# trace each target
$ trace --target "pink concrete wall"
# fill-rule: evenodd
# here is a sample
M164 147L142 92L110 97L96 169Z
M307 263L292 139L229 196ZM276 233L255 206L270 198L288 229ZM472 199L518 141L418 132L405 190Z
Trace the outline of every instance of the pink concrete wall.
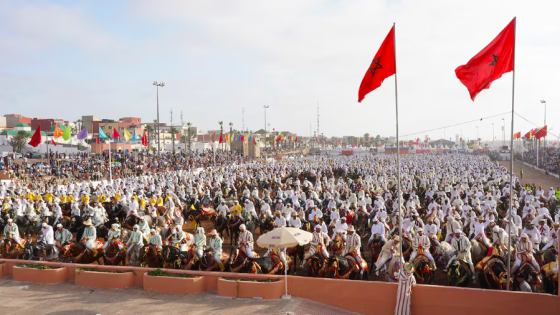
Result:
M417 285L412 292L412 314L417 315L447 315L451 313L455 315L469 315L475 313L502 314L523 314L556 315L560 314L560 297L545 294L512 292L464 288L458 288L429 285ZM294 296L316 301L325 304L364 314L393 314L396 301L397 284L380 282L300 277L296 276L288 276L288 293ZM41 262L46 265L66 267L66 281L75 281L75 268L95 268L111 270L134 271L134 286L143 286L144 274L153 269L138 267L99 266L76 264ZM218 278L223 277L257 279L277 278L281 276L274 276L220 272L165 270L171 272L178 272L204 276L205 280L205 291L218 291ZM5 275L11 277L13 273L13 265L17 263L29 263L29 261L0 259L2 270Z

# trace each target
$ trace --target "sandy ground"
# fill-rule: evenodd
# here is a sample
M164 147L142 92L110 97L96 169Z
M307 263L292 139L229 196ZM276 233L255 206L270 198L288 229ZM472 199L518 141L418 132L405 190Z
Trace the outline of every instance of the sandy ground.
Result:
M297 298L289 300L269 300L237 299L218 296L216 292L206 292L188 295L150 292L137 287L122 290L89 288L75 286L72 282L48 285L32 283L16 282L8 278L1 278L0 283L0 294L2 302L1 314L6 315L14 314L21 315L45 314L56 315L135 314L216 314L310 314L327 315L332 314L342 315L354 313L308 300Z
M519 177L520 175L520 169L523 168L524 172L523 177L521 180L521 184L532 184L534 183L537 187L542 185L544 190L547 191L551 187L555 188L560 187L560 179L550 175L547 175L543 172L537 170L530 166L524 164L518 161L514 161L514 174ZM505 166L509 171L510 167L510 161L500 161L499 164Z

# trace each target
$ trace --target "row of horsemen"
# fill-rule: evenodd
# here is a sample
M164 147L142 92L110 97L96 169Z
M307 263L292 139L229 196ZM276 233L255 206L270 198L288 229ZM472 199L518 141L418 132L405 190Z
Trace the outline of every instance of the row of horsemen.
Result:
M362 228L364 222L372 230L368 245L377 261L370 264L377 274L391 281L391 269L400 240L394 233L398 235L398 214L402 212L403 244L409 250L404 252L404 258L419 265L424 261L425 269L417 268L422 281L430 281L422 271L428 269L435 272L436 264L434 257L448 260L447 266L453 265L457 258L466 263L473 278L475 273L474 264L479 265L477 259L473 262L471 251L487 265L497 260L502 261L507 251L507 225L512 229L512 241L516 243L514 270L526 265L537 269L541 269L532 253L541 246L543 252L553 248L558 249L557 225L548 228L547 220L556 223L540 204L543 200L527 202L527 197L522 200L523 210L510 219L506 216L498 226L498 214L491 195L478 203L457 205L458 198L438 195L434 198L427 193L428 209L423 214L414 195L400 208L394 205L390 215L386 212L392 198L378 194L372 194L373 207L365 203L362 196L352 200L352 193L347 204L342 206L331 200L321 202L323 209L311 203L298 207L296 202L282 204L285 194L269 205L264 199L253 206L254 195L248 198L245 190L242 208L236 199L234 207L216 207L220 216L242 216L242 212L256 218L256 209L261 212L261 216L272 217L271 208L276 209L273 221L274 227L287 226L303 228L310 222L313 227L313 240L303 261L307 264L310 275L331 274L336 277L362 278L367 267L361 255L361 239L370 235ZM94 203L93 207L85 200L83 210L85 218L83 232L78 243L71 246L72 233L59 224L60 216L54 216L55 232L46 222L41 225L40 240L44 242L44 257L49 258L54 251L50 247L61 248L60 252L68 252L80 255L90 254L92 260L99 257L99 250L107 250L109 246L119 253L126 249L130 261L138 262L142 253L155 252L158 262L165 262L165 257L179 257L173 261L173 266L183 268L196 266L193 262L185 263L185 252L192 252L197 260L205 258L205 252L210 252L215 264L207 262L205 266L223 270L230 261L227 254L221 254L223 241L215 230L210 233L210 242L207 246L203 228L197 228L194 236L182 230L181 211L158 213L156 205L163 204L157 198L155 204L150 203L146 216L138 215L135 209L128 208L127 217L138 217L139 221L129 233L117 223L113 223L107 235L108 243L98 242L95 227L107 221L107 214ZM242 257L243 265L233 269L264 270L255 259L262 259L253 250L252 233L241 224L235 255ZM266 254L279 266L292 264L284 248ZM9 219L3 233L6 238L20 244L17 225ZM146 222L146 217L155 217L155 214L164 214L166 225L158 227ZM44 209L43 200L37 200L37 209ZM162 239L162 230L171 230L167 238ZM352 217L359 226L346 224ZM446 230L445 239L440 239L442 230ZM71 207L75 218L78 207ZM79 262L81 257L67 256ZM110 256L104 260L111 260L116 256ZM283 268L271 268L276 272ZM550 268L553 274L558 268ZM355 218L367 217L362 221ZM143 255L146 261L150 255ZM516 206L521 210L516 199Z

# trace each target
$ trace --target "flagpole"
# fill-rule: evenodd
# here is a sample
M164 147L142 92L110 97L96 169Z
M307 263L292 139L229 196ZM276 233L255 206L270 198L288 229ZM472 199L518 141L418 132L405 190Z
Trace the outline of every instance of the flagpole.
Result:
M516 16L514 19L514 37L513 58L512 81L512 94L511 127L510 154L510 190L508 216L508 246L507 269L507 282L506 289L508 292L510 287L511 271L511 229L512 219L513 197L514 188L513 173L514 162L513 161L514 152L513 147L514 118L515 113L514 109L515 91L515 60L516 30ZM537 156L538 159L538 153Z
M109 139L108 138L107 142L109 145L109 155L108 153L109 161L109 173L110 177L109 179L111 185L112 183L112 173L111 166L112 168L111 161L111 143Z
M401 209L401 193L400 156L399 133L399 126L398 103L397 75L397 69L396 46L396 23L394 23L393 28L394 55L395 63L395 100L396 122L396 134L397 156L397 190L398 188L397 196L397 200L398 204L397 207L399 215L399 236L400 240L399 245L399 250L401 261L403 261L402 248L403 239L402 230L402 215L405 215L400 213ZM401 266L402 269L405 266Z

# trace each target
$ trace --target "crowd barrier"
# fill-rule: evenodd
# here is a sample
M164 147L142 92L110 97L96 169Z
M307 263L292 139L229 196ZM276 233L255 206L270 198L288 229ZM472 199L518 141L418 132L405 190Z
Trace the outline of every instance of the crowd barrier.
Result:
M70 281L82 286L120 288L131 286L140 286L149 291L181 293L195 293L205 291L216 291L219 295L231 297L258 297L266 299L280 298L284 291L284 276L275 276L221 272L188 271L184 270L164 270L170 273L183 273L200 276L196 278L169 278L157 277L158 284L146 273L155 268L148 268L123 266L102 266L47 262L40 262L45 265L62 267L63 277L57 282ZM465 315L474 313L505 314L523 314L556 315L560 314L560 297L546 294L514 292L465 288L459 288L430 285L417 285L412 290L411 312L416 315L435 315L444 314ZM394 283L301 277L297 276L287 276L288 291L290 295L337 307L362 314L393 314L396 301L396 295L398 284ZM13 277L16 281L19 268L14 274L15 264L20 263L27 264L31 261L0 259L0 277ZM126 274L104 273L101 278L97 272L95 277L80 279L84 275L77 271L78 268L94 268L127 272ZM259 280L274 279L280 280L273 282L238 282L224 279L222 277ZM25 278L25 281L44 282L38 272L31 278ZM189 280L182 284L180 280Z

